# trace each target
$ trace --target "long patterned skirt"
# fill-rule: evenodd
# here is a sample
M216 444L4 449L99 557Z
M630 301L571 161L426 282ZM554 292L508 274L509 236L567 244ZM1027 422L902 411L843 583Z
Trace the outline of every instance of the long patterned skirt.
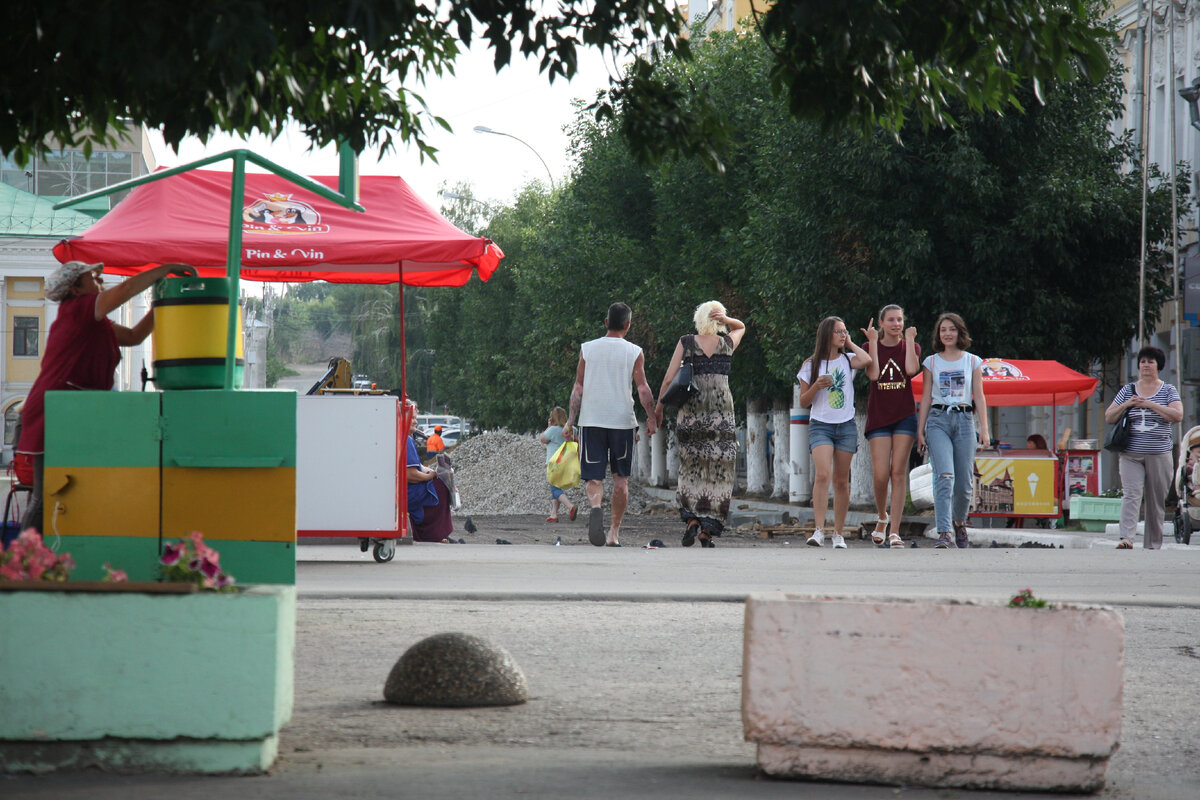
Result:
M681 517L685 525L697 518L703 531L714 536L720 536L728 514L735 476L737 448L734 408L727 375L705 374L694 377L700 392L678 412L676 433L680 460L677 494Z

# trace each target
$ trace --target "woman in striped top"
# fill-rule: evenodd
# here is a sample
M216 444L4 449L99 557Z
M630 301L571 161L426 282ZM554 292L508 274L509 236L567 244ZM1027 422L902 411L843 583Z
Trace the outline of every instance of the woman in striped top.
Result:
M1144 548L1160 549L1162 545L1164 506L1172 475L1172 424L1182 419L1183 407L1177 388L1159 379L1159 372L1165 365L1165 353L1156 347L1143 347L1138 353L1138 380L1121 388L1105 413L1105 423L1113 424L1125 411L1129 411L1129 444L1119 457L1119 473L1123 491L1123 499L1120 516L1120 549L1132 549L1140 507L1145 498Z

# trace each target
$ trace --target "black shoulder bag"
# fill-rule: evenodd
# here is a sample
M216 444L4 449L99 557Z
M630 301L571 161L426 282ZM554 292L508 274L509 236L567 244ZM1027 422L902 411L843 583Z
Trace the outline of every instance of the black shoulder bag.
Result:
M661 398L664 407L682 407L698 392L698 388L693 384L694 374L692 359L692 350L694 346L694 336L690 335L684 338L684 358L675 376Z
M1129 413L1130 409L1126 409L1121 415L1108 429L1103 447L1110 452L1122 452L1127 448L1129 437ZM1129 386L1131 394L1136 391L1132 382Z

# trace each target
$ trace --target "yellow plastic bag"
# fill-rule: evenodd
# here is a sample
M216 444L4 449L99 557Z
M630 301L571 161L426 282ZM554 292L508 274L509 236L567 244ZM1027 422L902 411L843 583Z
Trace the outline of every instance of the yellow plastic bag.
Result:
M546 473L547 479L551 485L564 490L578 487L580 480L580 472L578 448L578 444L572 440L561 445L546 466Z

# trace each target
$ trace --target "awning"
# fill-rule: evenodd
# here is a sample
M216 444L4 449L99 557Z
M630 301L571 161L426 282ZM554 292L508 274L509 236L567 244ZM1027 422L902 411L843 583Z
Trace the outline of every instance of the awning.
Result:
M983 361L984 389L988 407L1007 406L1069 405L1085 400L1094 393L1098 384L1098 379L1086 376L1052 360L1012 360L990 358ZM916 400L920 402L923 386L923 372L911 381Z
M462 232L417 196L400 177L368 176L360 178L359 198L367 213L356 212L327 201L274 174L247 173L244 200L239 204L243 236L241 278L248 280L385 284L397 282L403 269L403 284L415 286L461 286L475 274L486 282L504 255L494 241ZM59 261L103 262L108 273L128 276L165 262L194 264L202 276L224 277L231 211L230 198L232 172L193 170L136 187L129 196L79 238L63 239L53 250ZM336 189L336 176L317 177L312 179Z

